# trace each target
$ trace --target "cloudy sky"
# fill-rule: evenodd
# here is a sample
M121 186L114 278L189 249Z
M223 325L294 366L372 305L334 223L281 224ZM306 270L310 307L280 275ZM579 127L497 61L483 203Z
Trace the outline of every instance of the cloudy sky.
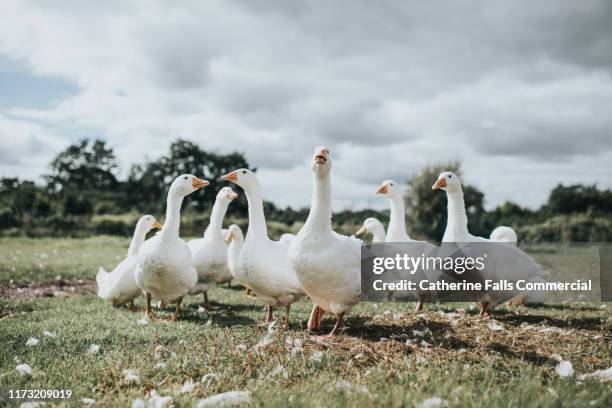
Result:
M171 141L181 136L217 152L243 151L260 172L266 197L282 205L303 206L309 202L311 179L307 164L314 146L325 143L331 150L334 163L334 200L336 209L386 206L374 193L379 182L390 177L402 182L424 165L457 159L463 162L464 181L485 190L487 208L509 199L532 208L540 205L556 183L596 183L603 187L612 187L612 3L607 1L383 1L286 2L270 1L43 1L3 0L0 15L0 176L39 177L57 151L84 137L103 137L114 147L125 173L130 164L165 154Z

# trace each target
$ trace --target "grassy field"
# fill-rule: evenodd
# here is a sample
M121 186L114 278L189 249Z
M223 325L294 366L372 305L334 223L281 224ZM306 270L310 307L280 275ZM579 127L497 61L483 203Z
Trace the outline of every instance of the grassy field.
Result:
M133 312L107 304L95 297L93 280L99 265L111 269L127 250L128 240L102 237L83 240L29 239L0 239L0 405L20 403L7 399L9 389L71 389L75 396L63 404L83 406L82 398L92 398L98 406L125 406L155 390L158 395L172 397L174 406L193 406L199 400L221 392L236 390L250 392L252 406L308 406L323 407L346 406L417 406L428 399L438 397L445 401L440 406L473 406L612 407L612 385L592 378L579 379L579 375L612 366L612 347L610 341L611 315L607 308L595 303L549 304L536 308L496 309L495 321L478 318L468 304L427 305L424 314L413 315L412 304L370 303L359 305L347 319L348 329L331 342L307 334L304 328L311 305L305 300L294 306L290 330L271 330L259 325L265 315L261 304L244 296L240 288L215 288L209 297L218 304L216 311L198 313L199 297L188 297L179 323L167 323L171 310L158 311L158 319L145 325L139 323L143 311ZM555 371L554 353L571 362L577 375L562 379ZM14 368L24 362L33 368L32 376L22 376ZM126 370L133 370L139 381L126 383ZM25 345L32 336L40 342L34 346ZM326 319L324 331L331 329L332 319ZM43 336L43 331L52 332L56 337ZM99 345L99 352L91 352L92 345ZM193 387L183 385L192 379ZM143 307L142 297L136 304Z

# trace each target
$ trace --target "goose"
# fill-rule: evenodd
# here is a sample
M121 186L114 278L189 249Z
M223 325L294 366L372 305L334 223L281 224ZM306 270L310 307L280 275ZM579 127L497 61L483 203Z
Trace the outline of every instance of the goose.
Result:
M232 287L231 286L233 279L233 278L228 266L228 268L224 268L221 274L218 278L215 283L219 285L226 283L228 284L228 287ZM225 237L227 237L228 233L228 229L223 228L221 231L226 247L227 251L229 248L228 242L225 242Z
M248 203L249 227L240 254L240 267L242 271L248 278L248 282L254 294L267 305L267 313L266 322L273 323L273 308L282 306L286 309L284 327L288 327L291 304L303 297L305 293L287 258L288 245L280 242L271 240L268 235L263 205L263 188L254 172L244 167L222 176L221 179L235 183L245 191Z
M312 168L314 183L310 212L306 221L291 244L289 250L289 258L304 289L315 305L308 322L308 330L319 328L323 312L332 313L337 318L334 327L326 337L333 337L341 326L344 314L360 301L361 289L361 241L355 238L344 236L333 231L331 223L332 212L331 199L331 182L330 175L332 164L327 147L316 147L312 162Z
M191 252L191 261L198 271L198 283L190 290L190 294L194 294L203 293L204 301L204 307L210 310L210 305L208 299L208 291L211 285L217 282L224 273L230 274L227 264L227 247L224 241L225 236L222 231L222 226L223 220L230 203L239 196L229 187L223 187L217 194L211 213L210 220L202 238L191 240L187 244Z
M372 243L378 243L385 242L386 238L385 228L381 221L373 217L371 217L364 220L362 227L354 234L357 236L366 235L364 234L368 233L372 235Z
M247 296L250 294L250 286L247 277L242 268L240 268L240 254L244 241L244 236L242 231L238 225L232 223L229 227L226 234L225 241L228 245L227 260L228 268L233 278L241 285L245 287Z
M118 264L112 272L105 271L101 266L96 276L98 289L97 293L100 298L110 301L115 306L129 303L131 311L134 307L134 299L140 295L141 291L134 279L134 273L138 251L145 240L147 233L154 228L159 229L162 225L151 215L144 215L137 221L133 236L127 252L126 258Z
M504 226L497 226L491 233L489 238L491 241L500 242L517 243L518 239L517 235L514 229L510 227Z
M388 242L419 242L410 238L406 231L405 216L405 208L404 199L399 187L398 183L392 180L385 180L378 189L376 193L385 196L389 199L390 207L390 221L388 227L385 241Z
M455 173L449 171L441 173L432 187L433 190L443 189L447 196L447 225L441 242L453 242L458 243L479 242L483 243L492 242L499 242L472 235L468 229L468 222L463 193L460 179ZM495 252L496 264L496 271L500 277L507 280L522 279L533 281L542 281L544 273L542 267L533 260L530 256L519 249L514 245L501 245L489 249ZM487 309L514 297L505 293L497 293L491 296L491 300L480 303L480 316L491 316ZM537 293L532 295L537 297Z
M138 253L135 275L136 283L146 295L146 303L145 316L154 316L151 307L151 298L155 297L166 304L176 302L175 313L170 320L177 321L182 299L197 282L198 276L197 269L191 264L191 253L189 248L183 240L179 238L180 220L180 210L184 197L203 187L207 186L209 182L188 174L183 174L173 181L168 192L165 223L160 233L145 242Z
M286 244L290 244L293 239L295 238L295 234L289 233L284 233L280 236L279 241Z

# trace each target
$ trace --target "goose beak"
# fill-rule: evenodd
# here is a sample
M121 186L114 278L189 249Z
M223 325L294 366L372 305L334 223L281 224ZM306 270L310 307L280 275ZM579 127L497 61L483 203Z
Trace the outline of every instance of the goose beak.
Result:
M355 234L357 236L359 236L365 234L367 232L366 228L362 226Z
M231 200L236 199L238 196L238 194L234 192L227 194L227 198Z
M225 239L224 240L225 243L227 244L231 242L233 238L233 234L232 232L228 232L228 233Z
M388 192L388 188L386 183L383 183L378 189L376 193L377 194L387 194Z
M158 229L160 229L161 230L163 226L162 225L159 221L157 221L153 224L153 228Z
M206 180L201 179L196 177L194 177L192 181L192 187L195 189L199 189L208 186L210 183Z
M231 172L222 176L221 175L221 180L235 182L238 180L238 172L236 171L232 171L234 172Z
M328 151L325 147L324 149L322 149L315 155L314 159L317 164L324 164L327 162L328 158Z
M440 177L432 187L432 190L437 190L447 186L447 182L446 184L446 180L444 177Z

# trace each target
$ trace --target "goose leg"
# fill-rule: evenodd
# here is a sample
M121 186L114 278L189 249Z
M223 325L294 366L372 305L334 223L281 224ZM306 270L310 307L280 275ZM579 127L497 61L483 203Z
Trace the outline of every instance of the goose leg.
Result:
M203 306L206 310L215 310L209 302L207 291L206 290L203 294L204 301Z
M151 307L151 295L150 293L146 293L146 299L145 316L152 318L156 316L155 315Z
M175 312L171 318L170 320L173 321L177 321L179 316L180 308L183 298L179 298L176 303L176 307Z
M345 312L342 312L336 315L336 322L332 330L328 335L324 336L324 338L330 338L334 336L339 328L342 326L342 321L344 313Z
M312 310L307 324L307 328L309 331L312 330L319 328L320 318L320 308L319 306L315 304Z
M286 305L288 306L285 306L285 317L284 326L283 324L284 329L289 329L289 323L290 309L290 305Z
M266 321L267 323L271 323L274 321L273 312L273 306L267 306L267 312Z
M416 304L415 309L415 313L418 313L422 311L423 307L423 303L422 301L418 301Z
M489 304L489 302L482 302L481 305L481 309L479 315L481 317L490 317L491 315L487 308Z
M166 308L166 303L164 301L160 301L159 305L159 309L162 310Z
M134 300L130 300L132 301L128 302L127 306L129 311L134 312L132 311L136 311L136 309L134 304Z

